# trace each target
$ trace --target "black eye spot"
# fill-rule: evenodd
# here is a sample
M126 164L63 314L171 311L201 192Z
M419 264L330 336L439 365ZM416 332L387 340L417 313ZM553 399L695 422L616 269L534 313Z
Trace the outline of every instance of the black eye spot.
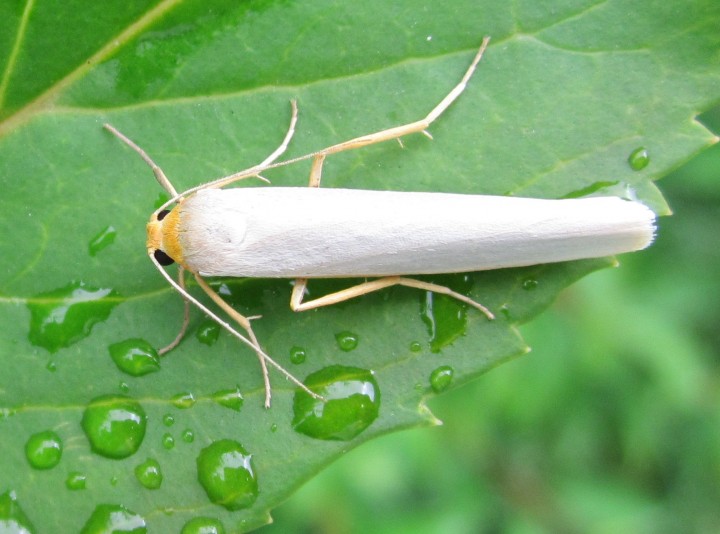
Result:
M170 210L162 210L162 211L158 213L157 218L158 221L162 221L170 212Z
M158 263L163 266L168 266L174 263L174 260L163 251L159 249L156 249L153 254Z

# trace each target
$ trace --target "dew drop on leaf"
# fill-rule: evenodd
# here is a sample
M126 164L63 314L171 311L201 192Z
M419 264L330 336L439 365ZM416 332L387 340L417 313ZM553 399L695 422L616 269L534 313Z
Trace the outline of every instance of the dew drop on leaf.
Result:
M43 347L53 354L62 348L68 347L87 337L96 323L106 320L115 306L119 303L117 291L109 288L95 288L74 280L64 287L35 295L27 303L31 315L28 339L33 345Z
M297 390L294 397L293 405L294 415L292 424L295 431L316 439L346 441L352 439L372 424L379 414L380 402L380 389L371 371L359 368L335 365L324 368L308 376L304 382L309 389L322 396L325 400L316 399L303 390Z
M140 446L145 435L147 418L143 409L137 401L129 397L121 395L105 395L93 399L86 408L82 420L82 427L90 443L92 450L102 456L118 459L127 457L135 453Z
M56 466L60 461L62 455L63 445L59 436L54 431L49 430L37 433L31 436L26 443L25 448L26 457L31 466L36 469L50 469Z
M159 489L162 483L163 477L159 462L149 457L146 461L136 466L134 470L134 474L142 486L148 489Z
M432 388L436 393L440 393L449 387L453 379L454 373L454 369L450 366L441 366L432 371L430 378L430 384Z
M225 534L225 530L221 521L215 518L203 517L197 517L188 521L183 527L180 534Z
M133 338L112 344L108 347L111 358L120 370L132 376L136 377L159 371L160 369L160 357L155 348L146 341L142 339Z
M253 504L258 496L258 483L252 462L252 457L238 441L226 439L215 441L201 451L197 459L198 480L205 491L210 501L232 511L247 508Z
M111 504L99 504L94 510L92 514L80 532L83 534L104 534L108 533L119 534L123 533L144 534L147 532L145 521L143 517L121 505Z

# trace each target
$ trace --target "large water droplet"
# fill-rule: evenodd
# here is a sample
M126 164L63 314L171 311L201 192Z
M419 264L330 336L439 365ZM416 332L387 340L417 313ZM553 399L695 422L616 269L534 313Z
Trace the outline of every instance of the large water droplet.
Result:
M84 490L86 487L86 482L87 478L85 474L77 471L74 471L69 473L65 481L66 488L73 491Z
M203 517L197 517L188 521L183 527L180 534L225 534L225 530L221 521L215 518Z
M303 383L311 390L324 397L325 401L314 398L305 391L298 389L295 394L293 404L294 415L293 426L296 431L313 438L325 440L350 440L367 428L378 417L380 404L380 392L379 387L371 371L359 368L336 365L324 368L308 376Z
M136 466L134 470L135 476L142 486L148 489L159 489L162 483L163 477L159 462L149 457L146 461Z
M173 436L169 433L165 433L162 437L161 441L162 445L166 450L170 450L174 448L175 444L175 440Z
M145 534L147 531L144 518L138 514L129 510L122 505L106 504L99 504L94 510L91 516L81 530L81 534L120 534L124 533L141 534Z
M0 532L16 534L31 534L36 532L35 528L18 503L16 495L14 491L8 491L0 495Z
M211 346L218 340L221 329L220 325L208 318L201 322L197 329L196 334L198 341L208 346Z
M99 252L113 243L117 233L113 226L108 226L91 239L88 245L88 251L90 255L94 257Z
M210 501L232 511L247 508L254 503L258 495L258 482L252 464L252 457L241 444L232 440L226 439L216 441L201 451L197 459L198 480L207 494Z
M142 376L151 373L156 372L160 370L160 357L155 348L146 341L142 339L133 338L109 345L109 352L117 367L122 371L132 376Z
M430 378L430 384L432 388L436 393L440 393L449 387L453 379L454 373L454 369L450 366L441 366L432 371Z
M62 455L63 445L61 439L54 431L48 430L32 435L26 443L25 448L26 457L31 466L37 469L49 469L55 467L60 461Z
M135 453L142 443L146 429L146 415L140 404L132 398L124 396L105 395L92 400L83 414L82 425L93 451L105 457L118 459L127 457Z
M430 340L430 350L436 353L466 332L466 305L451 297L426 291L421 310L421 318L426 325ZM465 273L461 275L448 275L432 280L437 284L448 287L457 292L465 295L469 294L473 284L471 277Z
M225 407L239 412L242 408L244 401L243 396L238 386L234 389L219 390L211 395L212 400L218 404Z
M632 152L628 158L628 162L631 168L635 171L639 171L647 167L650 162L649 151L644 147L638 147Z
M359 338L357 334L347 331L343 331L335 334L336 341L339 348L343 351L348 352L353 350L357 348L359 340Z
M118 292L109 288L94 288L75 281L62 288L38 294L29 300L27 305L31 313L30 328L28 339L34 345L43 347L52 353L56 352L61 348L67 347L87 337L96 323L106 320L114 307L118 304Z

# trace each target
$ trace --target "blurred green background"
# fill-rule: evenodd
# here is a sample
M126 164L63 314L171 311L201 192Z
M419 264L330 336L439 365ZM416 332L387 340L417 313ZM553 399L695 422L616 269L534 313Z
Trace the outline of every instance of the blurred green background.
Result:
M718 245L720 230L720 143L662 180L660 184L675 214L660 220L657 241L648 251L622 256L620 268L594 273L566 291L550 310L521 330L534 352L498 368L473 383L431 401L431 410L446 423L442 427L410 430L367 443L325 470L273 513L276 523L260 530L265 534L280 532L344 533L349 532L477 533L608 532L720 532L720 326L720 253ZM714 131L720 133L720 106L700 119Z

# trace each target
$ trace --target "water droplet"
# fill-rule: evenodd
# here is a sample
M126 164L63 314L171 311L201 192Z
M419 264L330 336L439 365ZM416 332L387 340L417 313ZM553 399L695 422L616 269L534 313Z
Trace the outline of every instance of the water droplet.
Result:
M197 459L198 480L207 494L210 501L232 511L249 507L254 503L258 495L258 484L252 463L252 457L239 442L226 439L216 441L201 451Z
M53 431L48 430L34 434L30 437L26 443L25 448L26 457L32 467L39 469L50 469L56 466L60 461L62 455L63 445L59 436Z
M306 349L302 347L298 346L293 346L290 350L290 359L291 363L298 365L304 363L306 359Z
M133 338L109 345L109 353L119 370L136 377L159 371L160 369L160 357L154 347L146 341L142 339Z
M342 351L348 352L353 350L357 348L359 339L357 335L351 332L347 331L343 331L336 334L335 335L336 340L339 347Z
M505 320L512 321L513 319L512 314L508 305L504 304L500 307L500 311L502 315L507 319Z
M632 152L628 158L628 162L631 168L635 171L639 171L647 167L650 162L649 151L644 147L638 147Z
M196 400L193 394L189 392L178 394L171 399L171 403L177 408L182 409L189 409L195 404Z
M147 532L145 521L143 517L121 505L109 504L99 504L95 509L81 531L81 534L120 534L124 533L143 534Z
M174 448L175 444L175 442L174 438L171 434L167 433L165 433L162 437L162 445L166 450L170 450Z
M175 420L174 416L170 414L164 414L162 418L163 423L166 427L170 427L174 424Z
M410 351L416 353L421 351L422 349L422 344L419 342L415 341L411 343L409 347Z
M155 459L149 458L146 461L136 466L134 470L135 475L140 484L147 489L159 489L162 483L163 477L160 465Z
M441 366L432 371L430 378L430 384L432 388L436 393L440 393L448 388L453 380L454 370L451 366Z
M35 528L18 503L16 495L14 491L8 491L0 495L0 530L4 533L32 534L36 532Z
M270 431L274 433L275 432L278 430L278 425L276 423L272 423L270 427Z
M238 386L234 389L219 390L211 395L211 399L218 404L225 407L239 412L243 405L244 399Z
M28 338L33 345L43 347L52 353L69 346L87 337L96 323L106 320L115 306L119 303L118 294L115 290L107 288L93 288L81 282L74 281L62 288L38 294L30 299L27 305L31 314Z
M430 339L430 348L432 352L436 353L465 333L467 320L466 315L466 305L451 297L426 291L421 307L421 319L425 323ZM464 295L468 295L473 284L471 276L464 275L448 275L433 279L433 282L443 286L449 287L453 290Z
M82 420L82 426L93 451L105 457L118 459L127 457L135 453L141 445L145 434L147 418L145 412L137 401L129 397L120 395L105 395L93 399L85 410Z
M221 521L215 518L203 517L198 517L190 520L184 525L181 531L181 534L225 534L225 530Z
M118 389L123 393L127 393L130 391L130 387L126 382L122 381L118 384Z
M208 318L201 322L196 331L196 337L198 341L208 346L212 346L218 340L221 329L220 325Z
M113 243L117 233L113 226L108 226L91 239L88 245L88 251L90 255L94 257L99 252Z
M324 397L325 401L313 398L303 390L297 390L294 396L293 407L294 412L293 427L298 432L317 439L346 441L352 439L368 427L378 417L380 404L380 392L379 387L371 371L354 367L348 367L336 365L324 368L308 376L304 382L309 389Z
M51 372L55 372L57 369L57 367L56 362L51 360L46 364L46 369Z
M561 198L579 198L587 196L597 192L617 185L620 181L597 181L583 188L578 189L570 192L562 196Z
M182 432L181 437L185 443L191 443L193 442L195 438L194 433L191 429L186 429Z
M531 278L527 278L522 281L522 288L529 291L533 290L537 288L539 284L538 280Z
M75 471L69 473L65 481L66 488L73 491L82 490L86 489L86 482L87 478L86 475L80 472Z
M118 482L119 481L117 476L114 476L110 478L110 485L114 487L117 486Z

